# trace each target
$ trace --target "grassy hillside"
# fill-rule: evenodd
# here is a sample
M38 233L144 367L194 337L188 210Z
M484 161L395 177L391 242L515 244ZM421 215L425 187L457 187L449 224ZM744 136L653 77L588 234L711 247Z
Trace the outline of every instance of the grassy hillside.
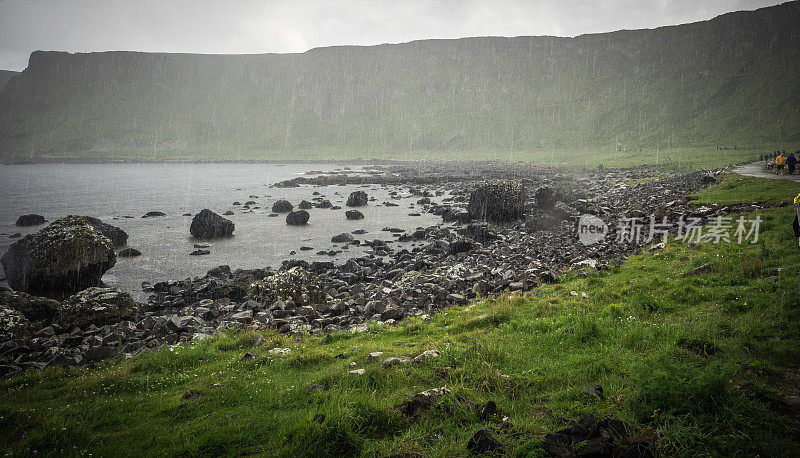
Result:
M490 428L510 456L542 456L543 434L563 428L566 421L590 413L625 420L651 441L657 453L673 456L731 455L796 456L800 450L796 397L800 391L800 312L797 289L800 250L790 228L794 210L789 206L758 211L764 220L758 244L704 243L692 248L672 241L663 249L634 256L612 271L571 274L526 296L505 296L447 310L428 320L410 319L393 328L373 328L364 333L291 338L275 334L231 334L122 361L109 361L94 369L50 370L0 381L0 387L6 394L0 402L0 442L10 454L177 455L255 454L293 456L418 454L428 456L467 456L466 443L477 430ZM700 202L780 202L800 193L799 184L783 182L771 189L762 179L729 177L695 197ZM450 390L413 422L396 408L417 392L444 386ZM387 356L417 355L432 348L442 355L425 363L383 368L365 358L368 353L381 350ZM478 411L489 399L496 403L499 413L481 419ZM601 384L604 397L586 395L585 386ZM683 273L709 263L708 272L687 278ZM290 348L292 353L282 356L268 353L273 346ZM353 364L366 370L362 376L348 373ZM312 384L324 385L324 390L305 391Z
M6 158L48 156L182 156L205 158L264 158L466 156L470 157L531 156L572 149L610 151L615 145L650 150L688 146L755 145L800 141L800 81L800 3L794 2L755 11L726 14L710 21L648 30L625 31L568 38L546 37L493 37L419 41L394 45L319 48L301 54L227 55L200 55L117 52L80 54L33 52L27 69L0 92L0 153Z

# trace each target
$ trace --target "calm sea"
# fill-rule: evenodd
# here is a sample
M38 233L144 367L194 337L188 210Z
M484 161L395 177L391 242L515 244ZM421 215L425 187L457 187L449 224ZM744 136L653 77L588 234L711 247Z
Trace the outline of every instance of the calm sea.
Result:
M145 163L141 164L60 164L0 165L0 253L4 253L15 240L8 237L16 232L24 235L40 230L44 225L25 229L14 225L19 215L31 213L41 214L50 221L69 214L90 215L122 228L129 234L128 246L140 250L143 255L136 258L120 258L102 279L107 283L129 291L141 300L140 283L180 279L202 275L211 268L223 264L236 268L278 267L283 259L330 260L341 263L364 252L362 248L352 248L335 257L315 255L316 251L335 248L330 238L338 233L364 229L369 233L355 238L392 240L392 235L380 229L389 226L409 230L434 224L441 219L424 213L419 217L409 217L410 207L417 199L408 197L395 201L399 207L377 205L389 199L388 190L375 186L271 188L274 183L313 171L336 170L336 166L329 164L249 164L237 163L215 164ZM181 216L187 212L195 213L206 207L220 214L231 209L235 214L227 217L237 224L233 238L211 241L210 256L188 256L196 242L189 234L191 217ZM297 206L302 199L311 200L313 191L319 191L342 210L312 209L309 225L304 227L286 226L285 215L269 217L271 205L276 199L286 199ZM378 200L361 209L366 218L359 221L346 221L344 203L350 192L361 188ZM235 201L243 203L253 199L261 208L249 214L231 204ZM165 212L167 217L141 218L147 211ZM302 245L314 247L313 251L299 251Z

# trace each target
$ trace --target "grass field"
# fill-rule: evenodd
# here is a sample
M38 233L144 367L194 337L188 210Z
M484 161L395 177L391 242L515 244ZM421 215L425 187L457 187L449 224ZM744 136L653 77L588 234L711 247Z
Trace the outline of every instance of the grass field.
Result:
M128 359L106 361L94 369L48 370L0 381L0 444L10 455L240 455L315 456L417 454L428 456L463 456L470 436L479 429L498 427L495 435L511 456L542 456L542 434L563 428L560 417L576 419L588 413L622 419L653 438L655 452L661 455L796 456L800 451L797 410L786 406L787 396L800 394L800 311L797 281L800 252L790 226L794 215L792 205L758 211L763 220L758 244L704 243L692 247L670 240L666 248L634 256L609 271L567 274L556 285L546 285L527 295L484 299L465 307L452 307L428 320L410 319L392 328L373 327L365 333L293 338L275 334L229 334ZM699 203L778 202L792 199L800 190L799 184L730 176L696 196ZM409 422L396 407L417 392L444 386L451 391L416 422ZM430 362L385 368L366 359L368 352L381 351L387 356L413 356L434 348L442 353ZM481 421L475 408L490 399L498 405L500 415ZM606 397L598 400L583 393L585 386L601 384ZM683 273L709 263L710 272L690 278ZM289 347L292 352L284 357L268 353L272 347ZM498 428L503 415L515 426L510 431ZM305 393L311 384L323 384L328 390ZM352 363L366 371L363 375L348 374ZM241 361L247 351L256 354L254 360ZM318 413L326 416L321 423L313 420Z

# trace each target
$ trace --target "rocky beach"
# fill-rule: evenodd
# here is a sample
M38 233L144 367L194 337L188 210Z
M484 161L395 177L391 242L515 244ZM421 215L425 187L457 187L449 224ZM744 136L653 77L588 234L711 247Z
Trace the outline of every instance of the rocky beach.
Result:
M706 217L726 213L732 209L691 206L687 196L716 181L719 170L692 172L667 167L645 166L622 169L558 169L529 164L487 163L402 163L361 170L316 171L274 184L274 189L297 188L307 197L296 202L280 200L270 203L272 214L286 220L287 228L314 222L316 211L339 211L343 222L365 218L360 208L405 206L411 220L419 214L436 215L437 223L408 230L386 226L378 233L359 230L345 232L346 224L328 228L331 242L322 248L298 244L295 252L312 252L317 255L310 260L287 257L279 268L240 269L235 260L210 270L206 275L181 280L157 278L142 285L148 299L136 303L128 292L102 284L101 276L120 257L136 256L124 231L94 218L72 216L56 220L45 228L14 243L2 260L11 289L0 292L0 311L4 332L0 346L0 371L4 376L28 369L92 364L110 356L130 357L162 346L208 337L227 330L275 329L284 334L354 332L364 331L371 323L390 325L409 316L428 317L450 304L464 305L473 299L507 293L536 294L539 284L557 282L568 270L584 276L591 269L606 269L648 244L658 250L658 240L617 240L614 222L622 218L659 218ZM225 217L207 209L193 216L190 229L200 256L210 240L229 237L239 229ZM609 223L609 233L599 243L585 244L579 240L576 225L581 214L591 214ZM325 196L328 186L355 186L362 188L351 192L342 206L335 205ZM246 211L256 202L233 202ZM383 203L375 199L376 190L389 196ZM361 254L347 258L347 253L357 248ZM336 256L347 259L340 263L329 260Z

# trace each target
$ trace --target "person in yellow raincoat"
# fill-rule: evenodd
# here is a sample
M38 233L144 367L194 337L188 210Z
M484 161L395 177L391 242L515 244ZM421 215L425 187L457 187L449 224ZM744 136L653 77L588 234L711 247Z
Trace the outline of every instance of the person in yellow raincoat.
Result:
M775 160L776 170L776 174L780 174L785 164L786 160L782 153L779 153Z

